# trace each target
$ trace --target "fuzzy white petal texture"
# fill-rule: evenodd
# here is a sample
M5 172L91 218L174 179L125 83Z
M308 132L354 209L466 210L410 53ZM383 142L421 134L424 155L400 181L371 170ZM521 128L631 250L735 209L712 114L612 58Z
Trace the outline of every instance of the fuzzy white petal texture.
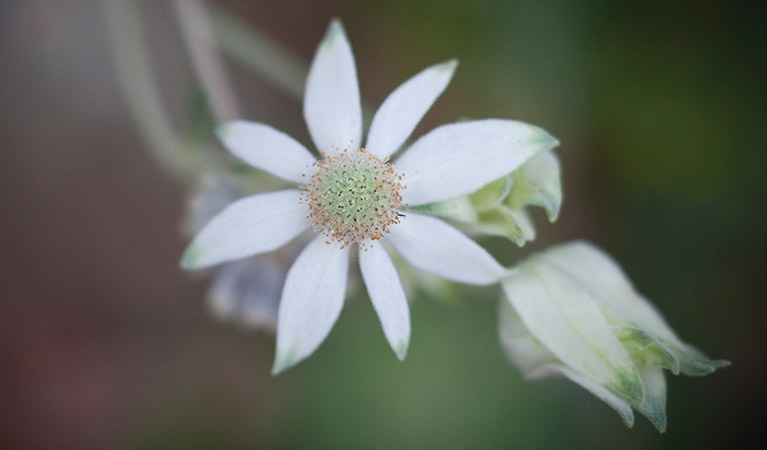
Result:
M506 274L506 270L485 250L469 238L448 224L436 218L410 212L407 212L401 223L391 226L387 239L410 264L420 269L450 280L471 284L484 285L495 283Z
M346 147L359 148L362 144L362 118L359 88L354 58L351 48L340 21L333 19L317 50L308 75L304 100L304 115L312 138L319 151L331 155Z
M519 367L527 378L533 379L545 377L562 375L581 386L613 408L621 417L627 426L633 426L634 416L631 404L620 396L588 377L564 366L554 354L541 344L539 340L532 335L517 313L511 306L509 302L502 300L499 306L499 336L504 350L508 358Z
M638 370L643 386L644 395L642 401L637 407L640 412L647 417L660 432L665 432L667 423L666 408L666 384L663 369L659 367L639 366Z
M596 247L586 242L574 242L555 247L542 253L540 257L557 267L565 274L583 287L600 306L605 309L606 317L618 316L621 322L628 321L628 325L638 328L637 333L645 333L672 362L666 366L676 373L680 372L690 375L705 375L730 364L724 360L712 360L695 348L679 339L652 304L639 294L621 268L611 257ZM617 322L614 326L614 332L618 330Z
M403 200L405 204L418 205L445 200L474 192L497 179L512 172L533 156L558 145L558 141L541 128L512 120L489 119L445 125L435 129L417 140L397 161L396 171L404 176Z
M642 401L642 387L638 375L629 355L610 329L597 304L586 291L554 267L544 262L533 259L519 265L516 272L502 283L506 295L530 332L566 365L588 376L598 383L620 392L636 402Z
M587 242L578 241L555 247L541 254L547 260L578 281L584 288L588 290L597 301L610 308L621 317L631 321L657 336L679 344L679 339L652 305L640 296L622 269L610 256Z
M246 197L231 204L213 218L194 238L184 254L181 264L183 268L192 269L201 268L277 249L291 240L303 231L309 229L306 206L300 203L300 190L286 190Z
M326 243L327 237L320 234L302 251L288 273L278 313L277 342L276 355L272 373L277 374L294 365L314 352L327 336L337 319L343 306L348 274L348 250L342 250L337 242Z
M316 160L306 148L290 136L267 125L259 123L243 121L234 121L221 125L217 130L217 134L224 145L230 152L252 166L261 169L286 180L306 185L306 178L302 177Z
M386 251L380 243L375 243L365 249L360 249L359 254L360 269L369 295L380 321L387 340L397 356L402 361L405 357L409 344L411 329L409 313L409 308L404 291L394 266Z
M523 373L527 378L538 378L546 374L541 372L541 367L554 365L560 363L559 359L536 338L530 332L523 322L519 315L504 297L499 303L498 312L499 316L498 327L500 341L508 359L514 363Z
M376 113L371 124L366 146L367 150L380 158L388 156L396 152L404 143L430 107L448 85L458 64L456 60L451 60L427 68L401 85L388 96Z

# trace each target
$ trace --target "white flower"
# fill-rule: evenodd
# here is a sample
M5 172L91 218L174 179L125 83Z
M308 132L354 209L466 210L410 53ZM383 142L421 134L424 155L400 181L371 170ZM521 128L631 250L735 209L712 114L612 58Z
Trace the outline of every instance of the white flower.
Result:
M509 357L530 378L555 375L563 375L591 392L616 410L629 427L634 423L632 407L646 416L662 432L666 426L666 386L663 369L669 369L673 374L705 375L727 365L726 361L710 359L693 347L680 340L650 303L637 292L618 264L596 247L584 242L575 242L558 246L535 255L515 266L510 277L503 281L504 291L509 301L501 301L499 328L501 341Z
M259 194L236 201L214 218L194 239L181 261L184 268L202 268L279 248L310 228L318 234L297 258L288 273L279 306L276 357L272 373L278 373L310 355L326 337L341 312L344 300L351 243L358 247L360 270L387 339L398 358L403 359L410 341L409 307L395 268L380 240L384 238L413 266L451 280L472 284L492 284L506 272L482 247L439 219L403 210L405 206L437 202L470 193L517 168L535 154L551 149L558 142L540 128L509 120L482 120L441 126L417 140L393 166L388 160L402 145L452 77L457 62L451 61L427 68L397 88L382 104L372 121L366 144L362 147L362 122L359 89L352 51L339 21L333 21L319 46L308 76L304 104L304 115L314 144L324 158L317 160L303 145L267 125L238 121L223 125L218 134L229 151L253 166L303 186L299 189Z

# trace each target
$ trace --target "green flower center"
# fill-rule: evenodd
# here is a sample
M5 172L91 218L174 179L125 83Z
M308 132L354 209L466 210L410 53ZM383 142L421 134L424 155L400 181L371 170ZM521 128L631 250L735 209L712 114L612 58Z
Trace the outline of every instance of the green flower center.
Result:
M364 248L366 241L381 239L388 230L389 225L399 223L401 217L396 210L403 204L400 192L403 187L400 182L402 175L395 173L387 157L383 160L361 148L356 150L345 150L337 155L326 157L312 165L317 168L302 194L302 201L308 203L310 210L309 217L312 221L312 229L328 236L330 240L340 242L343 248L353 242Z

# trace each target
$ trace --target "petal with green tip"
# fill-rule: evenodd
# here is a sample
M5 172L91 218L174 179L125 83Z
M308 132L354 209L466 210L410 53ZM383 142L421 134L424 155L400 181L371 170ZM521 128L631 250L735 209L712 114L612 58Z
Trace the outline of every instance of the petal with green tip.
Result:
M581 287L556 268L537 258L532 258L515 267L518 271L502 282L504 291L512 305L516 310L531 333L566 365L588 376L599 384L609 387L627 398L641 402L642 390L636 370L628 354L611 330L594 299Z
M654 338L678 362L678 371L690 375L705 375L728 365L727 361L710 359L698 350L680 340L659 313L647 300L638 293L619 265L609 256L591 244L584 242L575 242L555 247L542 253L542 257L559 268L587 289L598 302L612 315L632 323L638 328Z
M662 368L643 366L638 368L640 378L642 382L644 395L641 403L635 406L637 410L647 417L660 432L665 432L667 423L666 412L666 383Z
M380 321L387 340L397 356L401 361L405 358L410 338L410 324L409 309L405 294L394 266L386 251L378 241L359 251L359 260L361 273L367 289L369 296Z
M653 306L638 294L632 284L619 265L609 256L591 244L582 241L578 241L554 247L544 252L542 256L582 285L593 295L596 300L613 311L620 317L633 323L657 337L672 341L678 341L678 339L662 317Z
M181 266L188 269L199 269L220 263L274 250L285 244L302 232L309 229L310 224L306 217L306 207L300 203L300 190L285 190L246 197L231 204L213 218L194 238L182 258Z
M601 385L590 378L584 375L562 366L555 367L569 379L583 387L616 411L620 416L624 422L629 428L633 427L634 421L634 415L631 407L631 403L626 400L609 389Z
M327 336L337 319L343 306L347 282L349 254L348 250L341 249L337 242L326 243L327 238L323 235L319 235L303 250L289 270L283 291L278 314L277 339L276 355L272 373L277 374L299 362L314 352Z
M555 375L563 375L584 388L613 408L621 417L627 426L633 426L634 416L630 403L606 387L601 385L592 379L561 364L557 357L535 338L526 327L519 316L506 300L501 300L499 310L499 333L501 341L508 358L518 366L528 378L536 378Z
M308 75L304 100L304 115L311 137L319 151L329 154L333 154L348 147L354 149L362 146L362 119L360 95L355 63L351 47L340 21L333 20L316 52Z
M680 372L686 375L693 376L700 376L707 375L719 369L729 366L731 362L724 360L714 360L709 358L699 350L687 344L681 343L676 344L672 343L666 343L666 344L679 362L680 366Z
M450 124L439 127L423 136L404 152L397 162L396 170L403 175L403 203L411 205L438 202L474 192L491 182L514 171L533 156L556 146L559 142L541 128L511 120L489 119Z
M669 369L673 374L679 374L680 370L680 366L679 362L673 353L661 342L643 330L631 324L622 326L612 325L614 333L624 346L631 356L632 360L639 365L651 366Z
M508 198L508 204L514 209L521 209L528 205L537 205L545 209L551 222L557 219L562 200L562 191L559 161L553 151L548 151L535 156L528 161L519 169L512 174L514 181L514 186Z
M407 139L430 107L448 85L458 64L456 60L451 60L427 68L401 85L388 96L376 113L372 121L365 148L380 158L389 156L397 151Z

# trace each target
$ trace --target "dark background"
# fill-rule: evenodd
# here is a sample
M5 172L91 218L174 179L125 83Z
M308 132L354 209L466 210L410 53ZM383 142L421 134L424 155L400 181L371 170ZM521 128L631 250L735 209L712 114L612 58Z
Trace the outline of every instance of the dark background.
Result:
M655 302L681 337L714 357L732 360L732 366L706 378L668 377L668 432L662 436L641 416L629 431L612 410L574 384L561 380L527 381L504 358L496 334L496 290L460 288L458 300L448 301L423 295L412 299L413 336L407 361L399 363L388 348L366 296L352 298L326 342L310 359L277 378L270 376L274 339L214 321L204 306L205 280L181 272L176 265L186 241L179 231L187 193L149 154L119 91L107 43L103 7L99 1L0 1L0 445L4 448L355 448L700 448L755 447L764 440L765 362L766 151L765 147L767 36L761 2L649 2L425 1L226 1L221 5L309 61L330 17L341 17L355 51L363 97L377 106L395 86L426 66L456 56L461 62L456 78L416 132L463 117L510 117L542 126L561 140L565 200L559 221L551 226L537 211L538 241L520 250L498 239L483 242L508 264L553 243L582 238L595 242L619 259L640 290ZM171 7L164 2L142 2L142 14L164 100L182 125L184 98L194 79ZM270 123L309 143L298 102L236 63L226 60L246 118Z

